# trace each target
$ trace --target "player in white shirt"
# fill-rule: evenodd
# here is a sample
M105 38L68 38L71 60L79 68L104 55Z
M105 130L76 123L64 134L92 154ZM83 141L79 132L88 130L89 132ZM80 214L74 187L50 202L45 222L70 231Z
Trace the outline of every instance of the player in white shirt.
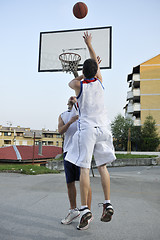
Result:
M63 224L68 224L72 223L72 221L78 217L79 217L80 213L78 209L77 210L76 195L76 190L75 181L79 181L80 173L80 168L74 164L67 161L65 161L65 156L69 149L72 144L72 138L74 134L77 130L78 110L77 102L76 97L71 97L68 101L68 111L63 112L59 117L58 122L58 130L60 134L64 134L63 150L64 162L64 167L65 173L68 192L68 196L70 204L70 207L68 215L60 222ZM89 191L88 200L89 208L91 208L91 188Z
M74 143L66 156L66 160L67 160L80 167L81 167L80 183L81 199L81 210L80 208L81 215L80 222L76 229L82 230L88 228L91 217L92 219L92 214L87 204L87 198L90 185L89 170L91 166L92 156L93 155L101 177L101 181L105 199L103 205L103 212L101 217L101 221L106 222L110 221L114 212L113 208L110 202L110 176L106 167L106 164L115 160L116 159L113 144L112 135L109 126L109 122L107 118L106 110L104 104L104 89L102 83L102 78L96 55L91 43L92 36L86 32L83 37L89 51L91 59L86 60L83 65L83 75L80 76L72 80L69 84L70 88L74 89L76 94L79 107L78 131L74 134L73 139L73 143Z

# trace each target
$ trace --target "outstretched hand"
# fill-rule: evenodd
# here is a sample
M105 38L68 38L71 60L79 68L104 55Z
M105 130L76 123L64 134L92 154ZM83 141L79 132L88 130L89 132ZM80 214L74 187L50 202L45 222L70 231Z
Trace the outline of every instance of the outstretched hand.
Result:
M101 60L99 56L97 57L94 49L93 48L91 41L92 41L92 35L87 32L89 31L84 32L84 33L83 37L89 51L90 57L90 58L95 60L98 66L98 69L96 75L98 79L102 82L102 76L100 70L99 64L101 63Z
M75 96L71 96L69 99L69 101L73 104L77 102L77 98Z
M84 33L83 37L86 44L89 45L90 44L92 39L92 35L87 33L89 32L88 31L84 32Z

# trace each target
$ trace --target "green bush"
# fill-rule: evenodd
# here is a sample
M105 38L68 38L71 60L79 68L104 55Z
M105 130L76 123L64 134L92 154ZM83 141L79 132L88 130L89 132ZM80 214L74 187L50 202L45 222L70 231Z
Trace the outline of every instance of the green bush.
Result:
M142 151L155 151L160 143L159 138L152 138L146 137L142 139L141 148Z

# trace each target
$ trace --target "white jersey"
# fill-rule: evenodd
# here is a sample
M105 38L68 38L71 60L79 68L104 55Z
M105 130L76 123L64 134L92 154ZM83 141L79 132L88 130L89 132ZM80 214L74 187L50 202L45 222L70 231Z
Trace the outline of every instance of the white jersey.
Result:
M99 127L108 125L107 114L106 109L104 103L104 88L102 84L99 79L93 78L88 80L84 79L81 83L81 88L79 96L77 98L79 109L79 129L84 129L90 126L95 127L99 126Z
M64 153L67 152L70 147L72 143L72 138L74 134L77 130L77 121L76 121L72 123L67 130L64 135L63 151ZM73 116L78 115L78 111L75 109L74 104L71 111L66 111L61 114L61 117L64 123L64 124L68 123Z

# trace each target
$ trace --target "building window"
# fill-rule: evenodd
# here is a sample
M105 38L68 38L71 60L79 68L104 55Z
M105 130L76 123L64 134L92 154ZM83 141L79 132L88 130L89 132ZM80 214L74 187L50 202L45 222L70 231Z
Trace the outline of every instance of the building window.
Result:
M56 142L56 146L59 146L59 142L57 140Z
M11 145L11 140L4 140L4 144L7 145Z
M26 145L25 146L27 145L27 141L25 139L22 143L22 145Z
M23 136L23 133L17 132L17 134L16 132L17 136Z
M58 135L55 137L60 138L61 138L61 135Z
M44 138L53 138L53 134L48 134L50 133L46 134L47 133L43 134Z

